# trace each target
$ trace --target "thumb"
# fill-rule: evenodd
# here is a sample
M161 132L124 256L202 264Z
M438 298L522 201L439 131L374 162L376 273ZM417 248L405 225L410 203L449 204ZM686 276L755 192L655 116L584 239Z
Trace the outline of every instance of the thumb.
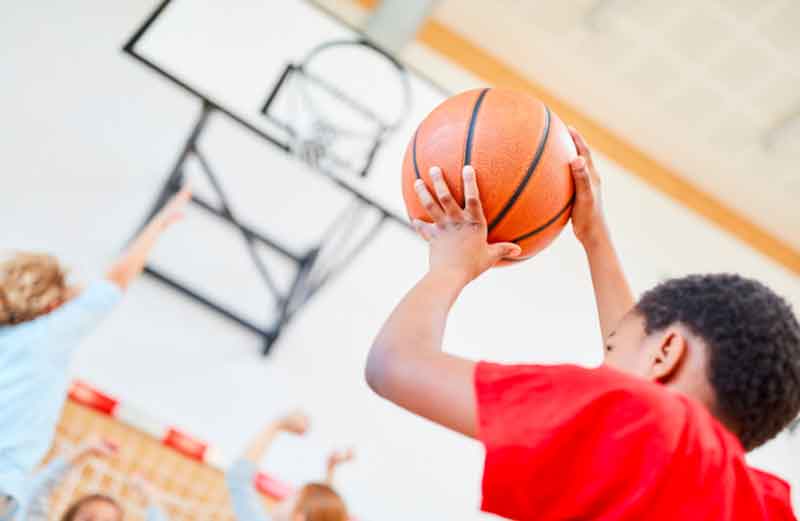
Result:
M497 243L489 245L489 254L492 260L496 262L504 258L513 258L518 256L521 254L521 250L520 246L514 243L507 242L505 243Z
M582 157L579 156L570 163L571 171L575 184L578 199L579 198L591 197L591 179L586 160Z

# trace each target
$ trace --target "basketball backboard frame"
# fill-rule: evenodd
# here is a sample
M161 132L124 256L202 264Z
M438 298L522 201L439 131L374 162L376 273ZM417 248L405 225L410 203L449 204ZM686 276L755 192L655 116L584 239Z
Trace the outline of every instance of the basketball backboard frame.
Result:
M360 241L326 272L320 274L320 253L325 243L324 237L315 245L302 251L262 231L249 226L238 219L226 197L219 178L205 160L198 142L211 115L221 115L283 153L291 155L292 151L289 143L255 125L231 108L216 100L175 72L171 71L137 50L137 45L174 0L163 0L132 34L123 46L123 52L195 98L200 103L200 113L181 149L147 217L153 216L180 187L183 181L185 164L191 158L196 159L222 204L216 205L194 194L192 203L212 217L230 224L240 234L267 289L279 309L277 319L261 324L256 322L151 265L145 267L145 272L156 280L260 337L263 341L263 354L267 355L292 317L328 282L346 267L377 235L386 223L396 223L409 230L407 219L399 215L357 187L355 183L323 168L315 169L337 187L350 195L356 203L380 216ZM296 269L288 293L278 289L268 268L255 251L256 245L267 247L293 263ZM348 25L312 2L307 2L322 14L335 18L338 23ZM366 42L366 37L358 28L347 26ZM271 91L276 89L281 79L277 77ZM427 80L445 95L444 90ZM337 222L340 216L334 216L333 223ZM405 66L395 59L399 67Z

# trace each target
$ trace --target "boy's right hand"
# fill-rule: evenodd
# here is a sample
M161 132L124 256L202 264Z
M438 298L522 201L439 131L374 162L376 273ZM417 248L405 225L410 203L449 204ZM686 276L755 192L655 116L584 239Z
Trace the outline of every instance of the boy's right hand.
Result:
M594 164L591 152L585 140L574 128L570 127L569 130L578 151L578 157L573 160L570 165L575 184L576 195L571 217L573 230L578 240L583 244L584 248L589 248L599 241L606 237L607 231L605 219L602 207L601 190L601 181Z
M308 416L301 411L295 411L285 416L279 420L279 428L284 431L299 435L303 435L309 429L310 420Z
M487 243L488 227L481 203L475 172L472 166L464 166L462 174L465 203L463 209L455 200L440 168L436 167L431 168L430 172L435 194L435 198L422 180L417 180L414 187L419 200L432 222L427 222L415 219L413 225L418 234L430 244L430 273L453 276L461 285L465 285L504 258L517 257L522 249L515 243Z

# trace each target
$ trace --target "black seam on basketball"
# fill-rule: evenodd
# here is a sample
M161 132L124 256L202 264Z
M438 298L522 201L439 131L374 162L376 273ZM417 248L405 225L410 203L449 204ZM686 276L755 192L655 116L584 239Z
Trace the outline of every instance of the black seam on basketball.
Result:
M545 124L542 136L533 159L523 179L505 205L488 226L488 230L491 232L509 212L522 193L535 172L543 154L548 139L550 128L551 116L549 108L545 105Z
M517 243L527 239L541 232L548 227L558 220L574 203L575 197L574 192L573 195L567 203L557 214L542 225L531 231L524 234L519 237L514 239L509 242Z
M479 110L486 95L490 89L488 88L481 92L474 105L468 130L467 140L465 144L464 159L463 167L471 164L471 159L472 145L474 137L474 132Z
M421 178L417 162L417 144L418 128L415 132L413 139L412 151L413 163L415 174L417 179Z

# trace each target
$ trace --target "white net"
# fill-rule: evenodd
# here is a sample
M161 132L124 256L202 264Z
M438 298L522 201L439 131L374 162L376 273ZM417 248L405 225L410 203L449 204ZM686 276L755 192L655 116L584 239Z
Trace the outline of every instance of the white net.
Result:
M376 143L385 138L407 115L410 102L410 89L406 75L381 53L365 45L352 42L332 42L321 46L308 57L301 67L293 70L280 90L269 113L281 123L289 133L289 142L293 153L313 167L338 172L360 172L368 164Z

